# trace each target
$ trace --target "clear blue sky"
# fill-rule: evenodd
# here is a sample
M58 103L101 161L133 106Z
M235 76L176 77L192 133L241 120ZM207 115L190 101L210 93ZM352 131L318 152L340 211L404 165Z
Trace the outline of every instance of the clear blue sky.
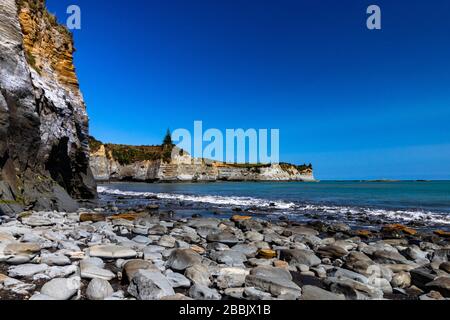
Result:
M76 49L75 63L90 117L91 134L105 142L136 144L160 144L167 128L192 128L194 120L202 120L206 128L279 128L281 132L281 160L296 163L313 162L318 179L450 179L450 2L446 0L415 1L295 0L163 0L47 0L50 11L56 13L60 21L66 21L66 7L77 3L82 9L82 29L74 32ZM382 31L369 31L366 27L366 7L377 3L382 9Z

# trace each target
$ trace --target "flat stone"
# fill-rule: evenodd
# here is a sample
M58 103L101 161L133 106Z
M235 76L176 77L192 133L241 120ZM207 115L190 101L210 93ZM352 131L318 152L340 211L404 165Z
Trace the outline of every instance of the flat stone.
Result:
M244 289L243 296L248 300L272 300L272 296L269 292L265 292L258 289L254 287L245 287Z
M44 253L46 254L41 254L41 263L46 264L50 266L62 266L69 265L71 264L71 260L66 256L62 254L58 254Z
M40 227L47 226L51 226L55 224L55 222L50 219L42 217L36 216L31 216L28 218L23 218L22 221L23 224L26 225L33 227Z
M103 300L108 297L113 296L111 295L115 292L114 291L111 285L108 281L101 279L96 278L91 280L86 290L86 295L89 300Z
M33 243L8 243L3 250L4 254L7 255L29 255L34 254L40 251L41 249L40 245Z
M99 246L94 246L89 248L89 253L91 257L97 257L110 259L131 258L135 257L137 254L135 250L126 247L114 245L97 245Z
M297 267L295 266L306 265L310 267L315 266L321 264L321 260L317 257L313 251L306 250L300 249L284 249L280 251L280 259L288 262L292 266Z
M247 261L247 257L242 253L238 251L230 250L226 250L224 251L212 252L210 255L212 259L220 263L224 264L228 266L235 267L244 266L244 262Z
M361 274L348 270L341 268L336 267L334 268L329 270L327 274L332 277L342 278L347 278L358 281L362 283L367 284L369 281L367 277Z
M346 298L353 299L360 299L364 297L374 299L382 299L384 294L382 290L369 285L351 279L345 278L337 278L329 277L324 281L330 284L330 288L331 292L339 294L345 294Z
M175 293L171 285L165 276L163 276L160 272L156 272L147 270L139 270L135 275L132 280L128 288L128 293L140 300L158 300L168 296L172 296L176 294Z
M321 257L336 258L341 258L347 255L348 251L340 246L333 244L331 244L326 246L320 247L317 251L317 252Z
M167 266L173 270L182 271L194 265L201 263L202 257L196 252L190 249L175 249L171 254L167 262Z
M297 298L301 295L301 288L292 281L292 277L289 272L283 269L272 267L263 267L259 267L252 269L250 275L247 276L245 280L245 285L248 287L254 287L261 290L268 292L276 296L284 295L286 294L293 295Z
M168 272L165 274L167 279L174 289L175 288L189 288L191 283L190 280L183 275L179 273L173 272Z
M158 245L163 247L170 248L174 248L175 246L176 240L174 237L167 235L163 235L158 242Z
M221 231L217 232L213 232L209 234L208 234L206 238L208 242L219 242L225 244L233 245L239 242L238 238L233 234L231 232L225 231Z
M316 300L320 301L333 300L331 301L338 300L345 300L345 296L341 294L336 294L318 287L309 285L306 285L302 287L302 293L301 300Z
M80 280L77 276L72 278L60 278L51 280L44 285L41 290L41 294L49 296L57 300L68 300L76 294L80 288Z
M124 274L127 278L130 283L132 279L135 276L139 270L146 270L150 271L157 272L159 271L157 267L153 265L154 264L150 262L145 260L141 260L135 259L136 260L131 260L126 262L123 266L123 272Z
M392 264L400 263L404 263L408 261L404 256L399 253L395 251L389 250L378 250L373 253L373 260L379 263L388 264L394 263Z
M273 250L269 249L260 249L258 252L258 256L261 258L268 259L272 259L277 257L277 252Z
M25 277L23 278L31 277L36 274L39 273L45 272L49 267L48 265L44 264L26 264L22 265L16 266L8 268L8 275L11 277Z
M249 244L235 244L231 249L235 251L238 251L244 254L249 258L250 257L255 257L258 251L258 249L255 245ZM215 250L217 250L216 248Z
M92 260L97 258L91 258L89 259L85 259L80 262L80 271L82 279L96 279L94 278L102 279L108 281L113 279L117 276L111 271L103 268L105 264L100 259Z

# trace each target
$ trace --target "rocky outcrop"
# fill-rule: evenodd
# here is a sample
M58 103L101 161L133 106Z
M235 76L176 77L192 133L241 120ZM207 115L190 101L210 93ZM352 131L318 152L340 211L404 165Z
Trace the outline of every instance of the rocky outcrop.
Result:
M90 163L95 179L99 181L139 181L143 182L160 181L164 182L189 181L207 182L220 181L314 181L312 168L307 166L298 166L287 164L249 165L229 164L201 159L192 158L187 152L174 151L171 160L165 161L160 157L148 153L148 160L140 157L126 161L122 159L129 159L133 157L125 157L120 153L116 153L119 148L114 145L105 145L100 143L93 148L90 157ZM121 146L120 150L125 150L130 154L138 154L139 150L135 150L130 146ZM163 148L156 146L147 148L153 148L155 153Z
M73 64L73 43L71 34L62 26L57 24L56 18L47 12L44 0L0 0L0 214L12 215L16 212L28 208L40 209L73 210L78 206L74 199L92 199L96 197L95 182L89 167L88 122L84 101L78 87L78 83Z

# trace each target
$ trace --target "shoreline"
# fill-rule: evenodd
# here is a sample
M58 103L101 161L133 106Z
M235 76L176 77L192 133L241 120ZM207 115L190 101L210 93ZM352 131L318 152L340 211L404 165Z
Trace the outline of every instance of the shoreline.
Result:
M448 260L450 251L449 232L424 232L402 225L380 225L371 230L355 229L344 223L317 220L304 223L286 220L268 221L246 212L235 212L231 218L193 216L178 217L176 208L162 208L150 199L146 205L135 206L133 210L123 210L113 215L106 214L111 208L102 207L70 213L46 212L27 212L16 218L3 217L0 226L0 297L6 299L36 300L69 299L147 300L228 299L263 300L267 299L292 300L395 299L424 300L449 298L450 271Z

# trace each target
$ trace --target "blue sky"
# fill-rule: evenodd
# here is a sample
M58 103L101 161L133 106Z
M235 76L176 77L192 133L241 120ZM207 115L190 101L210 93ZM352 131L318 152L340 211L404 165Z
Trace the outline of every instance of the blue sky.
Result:
M280 156L282 161L297 163L313 163L318 179L450 179L450 2L446 0L421 1L289 0L274 1L238 0L130 0L126 2L110 0L47 0L48 8L63 21L67 20L66 9L69 4L78 4L82 11L82 29L74 31L76 51L75 63L90 118L91 134L105 142L136 144L160 144L167 127L192 129L194 120L202 120L205 128L280 128ZM366 8L371 4L380 5L382 12L382 31L369 31L366 27Z

